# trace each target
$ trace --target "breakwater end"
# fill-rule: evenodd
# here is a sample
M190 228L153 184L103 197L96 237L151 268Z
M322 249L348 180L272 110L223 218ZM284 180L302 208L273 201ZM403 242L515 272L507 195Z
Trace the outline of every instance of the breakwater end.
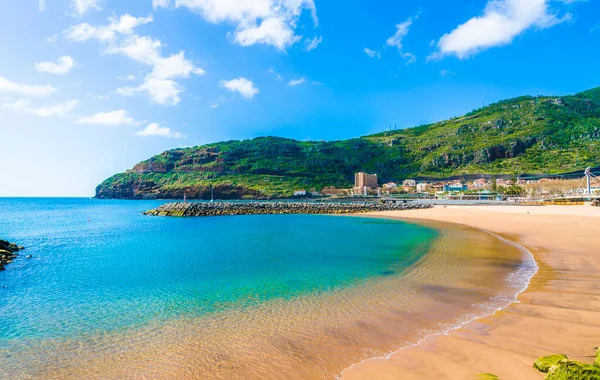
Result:
M382 211L390 211L424 209L434 207L430 204L414 203L391 203L359 202L351 203L345 202L216 202L212 203L202 202L175 202L162 205L154 209L144 212L145 215L160 216L178 216L182 217L193 216L214 216L237 215L280 214L349 214Z
M0 271L4 270L6 265L12 262L12 260L18 256L16 252L24 249L24 247L11 243L5 240L0 240Z

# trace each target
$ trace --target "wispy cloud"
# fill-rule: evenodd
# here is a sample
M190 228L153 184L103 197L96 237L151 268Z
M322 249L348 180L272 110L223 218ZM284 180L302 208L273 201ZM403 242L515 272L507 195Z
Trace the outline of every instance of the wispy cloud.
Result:
M182 139L187 137L179 132L173 132L170 128L166 127L162 127L157 123L151 123L144 129L136 133L136 135L145 137L149 136L153 136L165 138L176 139Z
M79 104L79 100L71 100L49 106L33 107L28 100L21 100L11 103L5 103L0 105L0 109L7 109L34 114L41 117L51 117L56 116L63 117L68 116L73 109Z
M374 58L381 58L381 52L379 51L373 50L368 48L364 48L363 50L369 57Z
M303 84L305 84L307 81L305 77L300 77L302 78L294 79L293 79L288 82L288 86L293 87Z
M440 71L440 76L444 77L448 76L455 75L455 73L449 70L443 69L441 70Z
M102 2L99 0L72 0L71 5L73 10L77 15L81 16L88 12L92 10L101 10L102 8L100 4Z
M403 51L403 40L407 35L411 26L412 26L413 22L412 18L408 18L407 20L401 23L396 25L396 30L395 34L387 39L386 44L391 47L396 47L401 56L406 59L408 65L416 61L416 57L412 53Z
M110 126L138 125L141 123L135 121L133 118L128 115L127 111L123 110L116 110L114 111L105 112L101 112L88 116L82 117L76 120L76 123L81 124L93 125Z
M0 93L14 93L23 95L40 96L46 96L52 94L57 90L55 88L49 85L29 85L21 83L11 81L3 77L0 77Z
M283 80L284 78L281 74L277 72L272 68L271 67L268 71L269 74L271 74L279 81Z
M306 43L305 50L307 51L311 51L317 48L320 43L322 42L323 38L322 36L317 36L310 40L307 40Z

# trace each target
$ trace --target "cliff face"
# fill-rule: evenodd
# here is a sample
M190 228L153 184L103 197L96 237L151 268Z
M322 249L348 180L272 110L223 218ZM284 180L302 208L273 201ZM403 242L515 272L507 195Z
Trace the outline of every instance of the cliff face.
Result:
M230 141L167 151L135 165L131 170L111 177L98 186L96 193L97 198L182 198L184 193L190 198L209 198L212 186L216 198L223 199L291 196L294 189L320 189L327 186L352 187L354 172L361 171L377 173L382 182L416 176L440 177L484 173L496 174L569 172L582 166L600 164L600 87L572 96L549 98L522 97L499 102L472 112L462 117L419 127L382 133L349 140L326 142L299 141L275 137L265 137L242 141Z

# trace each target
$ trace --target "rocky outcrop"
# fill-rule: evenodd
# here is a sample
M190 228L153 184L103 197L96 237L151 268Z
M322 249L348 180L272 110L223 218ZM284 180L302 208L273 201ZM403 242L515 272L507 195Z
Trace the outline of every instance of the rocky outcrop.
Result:
M236 215L279 214L346 214L385 211L419 209L430 208L430 204L410 203L390 204L370 202L351 203L347 202L218 202L214 203L194 202L176 202L166 204L154 209L144 212L145 215L162 216L213 216Z
M18 256L17 252L24 249L24 247L11 243L5 240L0 240L0 271L4 270L6 265L11 263L13 259Z

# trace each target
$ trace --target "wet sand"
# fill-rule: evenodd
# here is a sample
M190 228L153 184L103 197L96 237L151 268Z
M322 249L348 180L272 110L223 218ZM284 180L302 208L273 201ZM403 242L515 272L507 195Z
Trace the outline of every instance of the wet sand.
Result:
M539 379L543 376L531 366L537 357L554 353L565 353L571 358L589 363L593 361L594 347L600 344L600 209L589 206L547 206L543 207L525 206L438 206L434 209L397 212L382 212L375 215L409 220L418 219L448 222L484 229L521 244L532 252L539 266L539 271L532 279L528 288L518 297L518 301L489 317L480 318L444 335L429 337L416 346L404 348L387 359L369 359L344 370L342 378L346 380L363 379L474 379L478 374L491 373L502 379Z

